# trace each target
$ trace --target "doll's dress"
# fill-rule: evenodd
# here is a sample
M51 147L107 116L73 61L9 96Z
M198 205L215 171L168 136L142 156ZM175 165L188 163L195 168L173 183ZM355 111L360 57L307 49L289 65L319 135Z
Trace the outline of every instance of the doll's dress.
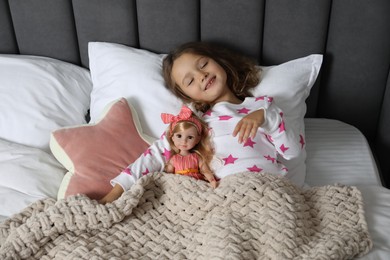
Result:
M171 162L174 167L174 173L188 176L192 177L196 179L204 180L204 176L199 172L199 158L198 154L194 153L191 153L185 156L178 154L175 155L171 157Z

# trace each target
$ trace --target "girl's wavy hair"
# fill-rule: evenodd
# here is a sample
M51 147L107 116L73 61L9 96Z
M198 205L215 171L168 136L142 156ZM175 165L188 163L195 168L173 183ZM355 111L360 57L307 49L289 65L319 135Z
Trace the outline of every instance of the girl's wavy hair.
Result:
M221 66L225 71L227 75L227 85L238 98L242 100L249 96L253 96L250 90L258 84L260 80L260 68L256 65L255 61L243 55L234 52L224 47L204 42L190 42L180 46L165 57L163 61L163 75L167 88L183 101L185 103L192 103L198 111L206 112L210 108L210 104L203 103L193 100L188 96L182 92L180 88L172 78L172 68L175 60L185 53L189 53L203 56L211 58Z
M193 113L192 116L199 120L201 127L200 140L197 145L194 146L189 152L194 152L198 154L204 163L210 168L210 164L214 154L214 151L209 130L209 129L206 123ZM166 135L169 143L171 148L172 148L171 153L171 157L179 152L178 148L175 146L171 137L176 132L188 129L191 127L197 127L193 122L184 120L179 122L178 122L172 130L169 126L166 132Z

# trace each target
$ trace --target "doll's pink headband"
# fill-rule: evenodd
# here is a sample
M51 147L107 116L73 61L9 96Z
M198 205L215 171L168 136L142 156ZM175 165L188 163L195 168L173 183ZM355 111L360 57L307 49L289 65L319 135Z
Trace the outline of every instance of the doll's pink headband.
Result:
M189 121L193 123L196 127L199 134L201 134L202 130L201 124L200 121L192 116L192 110L186 106L182 106L180 113L176 116L171 114L166 113L162 113L161 115L162 121L166 124L170 124L170 129L172 130L176 125L178 123L182 121Z

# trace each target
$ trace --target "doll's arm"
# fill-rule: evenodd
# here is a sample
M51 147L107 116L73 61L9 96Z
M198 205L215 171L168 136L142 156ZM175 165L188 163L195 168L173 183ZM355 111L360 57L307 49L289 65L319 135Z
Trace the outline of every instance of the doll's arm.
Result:
M167 173L174 173L174 167L171 163L171 160L170 160L165 164L164 169L164 171Z
M200 171L210 183L213 188L216 188L217 186L217 182L214 176L214 175L209 167L204 163L200 163Z

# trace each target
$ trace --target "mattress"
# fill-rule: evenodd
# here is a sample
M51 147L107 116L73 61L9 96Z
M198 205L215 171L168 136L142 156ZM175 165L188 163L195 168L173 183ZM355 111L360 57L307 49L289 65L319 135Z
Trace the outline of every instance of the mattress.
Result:
M311 118L305 120L307 157L306 162L307 170L306 183L309 185L324 185L338 183L349 185L381 185L379 174L376 164L368 144L366 140L359 130L352 126L337 120Z
M375 161L368 144L363 135L354 127L336 120L324 119L305 119L307 150L307 157L306 161L307 169L306 184L310 186L319 186L336 183L357 186L363 195L366 219L369 231L373 241L374 247L368 254L361 258L367 260L390 259L390 190L382 187Z

